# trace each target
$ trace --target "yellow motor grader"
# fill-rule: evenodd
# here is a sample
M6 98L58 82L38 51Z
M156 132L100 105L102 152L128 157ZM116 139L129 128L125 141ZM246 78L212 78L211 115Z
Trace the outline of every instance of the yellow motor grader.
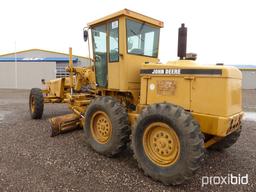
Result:
M195 172L199 167L206 148L221 150L229 147L237 141L241 131L241 119L243 114L241 106L241 73L237 68L220 65L200 65L195 62L196 54L186 54L187 28L183 25L179 28L178 43L178 60L169 62L165 64L160 63L158 57L160 28L164 27L163 22L129 10L125 9L118 12L92 22L84 30L84 40L88 41L89 49L93 50L93 58L89 66L79 67L74 67L72 61L72 49L70 49L70 62L66 70L70 73L69 77L61 78L44 82L46 88L42 90L37 88L31 89L29 102L31 117L35 119L41 119L45 103L66 103L73 113L50 119L53 137L60 133L80 127L84 128L85 141L98 153L111 157L121 152L131 140L131 147L139 166L148 176L165 184L180 184L192 177Z

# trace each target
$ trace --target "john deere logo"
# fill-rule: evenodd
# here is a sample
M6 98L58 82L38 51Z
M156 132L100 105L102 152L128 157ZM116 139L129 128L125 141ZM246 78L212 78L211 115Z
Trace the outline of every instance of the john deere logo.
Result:
M157 75L162 74L170 74L174 75L177 74L177 75L181 74L181 73L180 69L154 69L152 72L152 74L159 74Z

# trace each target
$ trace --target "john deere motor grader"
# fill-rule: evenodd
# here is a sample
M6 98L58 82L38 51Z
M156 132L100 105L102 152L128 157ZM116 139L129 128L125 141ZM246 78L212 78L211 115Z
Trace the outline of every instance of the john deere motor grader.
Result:
M85 135L85 141L98 153L108 156L113 156L121 152L131 139L131 147L140 168L149 176L165 184L179 184L190 178L199 167L205 148L222 149L229 147L237 141L241 131L241 120L243 113L241 107L241 73L237 68L220 65L202 65L195 63L195 54L186 54L186 38L187 30L183 23L179 30L178 49L179 60L170 62L165 64L159 63L158 56L160 30L163 26L163 22L126 9L120 11L90 23L84 31L85 41L92 41L93 58L92 65L85 67L74 67L72 61L72 50L70 50L70 62L66 70L70 73L70 77L60 78L46 82L43 90L35 88L31 89L29 104L32 119L40 119L43 113L44 103L66 103L73 113L50 119L52 130L52 136L79 127L83 127Z

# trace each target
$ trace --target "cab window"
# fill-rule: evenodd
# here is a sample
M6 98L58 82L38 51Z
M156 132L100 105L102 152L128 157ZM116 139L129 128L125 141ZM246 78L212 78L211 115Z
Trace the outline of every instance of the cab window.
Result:
M118 20L116 20L109 23L108 24L109 40L109 62L118 62L119 60L119 25Z
M144 22L142 23L130 19L126 19L127 37L127 52L130 54L143 55L141 56L157 57L158 55L159 35L160 29L149 25Z

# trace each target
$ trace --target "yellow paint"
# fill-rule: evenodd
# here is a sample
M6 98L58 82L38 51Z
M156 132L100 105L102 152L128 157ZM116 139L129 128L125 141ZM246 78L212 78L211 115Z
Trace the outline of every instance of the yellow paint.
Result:
M146 104L150 104L164 102L172 103L183 107L186 109L190 109L190 96L189 98L190 92L190 81L184 79L184 77L177 77L179 76L174 77L170 77L168 78L164 77L160 77L156 76L157 77L152 77L149 79L148 80L148 84L147 93L143 94L146 95L147 95L146 102ZM157 89L157 82L158 82L165 79L171 80L175 82L176 82L176 89L173 95L159 95Z
M90 86L91 92L85 96L81 96L83 93L70 94L71 78L66 78L50 81L46 84L51 88L47 90L48 95L45 99L52 102L56 101L67 102L72 110L77 114L84 114L88 105L90 100L98 96L104 96L108 95L114 97L127 107L129 122L133 128L141 111L146 106L155 103L161 103L165 102L177 105L192 113L193 117L199 122L202 132L213 136L224 137L240 127L241 119L243 114L241 103L241 84L242 76L241 71L235 67L210 65L201 65L189 60L181 60L169 62L165 64L159 64L159 59L151 57L128 54L126 40L126 20L127 18L140 22L144 22L153 27L159 28L163 27L163 22L151 18L126 9L90 23L89 24L90 28L103 24L107 24L114 20L118 20L119 24L119 62L110 63L107 58L108 76L108 87L104 88L95 87L95 66L87 68L79 67L74 67L74 87L75 91L79 92L82 86ZM204 69L217 70L221 70L222 74L210 74L206 75L194 74L177 74L173 73L167 74L140 74L140 69L156 69L161 70L165 69L176 70L184 70L188 69L197 70ZM129 106L133 105L134 109ZM80 95L80 97L75 96Z
M72 90L74 86L73 83L73 70L74 66L73 65L72 52L72 48L69 48L69 70L70 76L69 74L70 78L70 86Z
M52 97L55 98L53 97L63 98L64 96L64 80L65 82L64 78L59 78L57 79L51 80L47 82L46 81L46 85L48 88L48 97Z
M191 61L181 60L183 61L170 62L166 64L146 64L142 65L142 69L222 69L222 75L154 75L141 75L141 93L140 104L150 104L164 102L171 103L182 107L187 110L192 112L193 116L197 119L201 127L202 132L209 134L223 137L230 133L228 131L231 119L241 117L242 113L241 98L241 82L242 76L240 71L236 68L232 67L209 65L200 65ZM157 91L157 82L163 80L168 80L166 79L176 82L176 87L173 95L165 96L167 95L159 95ZM239 128L237 125L236 129Z
M89 26L94 27L98 25L107 24L112 21L114 18L118 19L119 25L119 62L109 62L109 57L107 65L108 69L108 89L117 89L121 91L140 90L140 77L139 73L142 63L147 62L151 62L156 63L160 60L157 58L128 54L126 48L127 47L126 40L126 18L133 19L134 21L135 17L137 20L146 22L153 27L162 27L162 25L158 25L159 21L153 19L131 11L130 11L128 15L127 10L122 10L122 11L98 21L97 22L89 23ZM119 16L119 18L115 17Z
M98 24L101 23L105 22L114 18L123 17L121 16L126 16L137 19L138 20L150 23L154 25L159 27L163 27L164 23L163 22L152 18L144 15L127 9L124 9L122 10L112 14L96 20L87 24L90 27Z
M90 126L92 135L95 140L96 141L101 144L106 144L111 139L112 135L112 124L108 116L105 112L101 111L96 111L98 112L94 113L91 119Z
M141 93L141 104L149 104L161 102L167 102L179 105L188 110L195 112L213 115L228 116L242 111L241 104L241 82L242 76L240 71L236 68L232 67L209 65L200 65L191 61L181 60L183 61L170 62L166 64L146 64L142 65L142 69L212 69L218 69L222 70L222 75L190 75L186 74L182 75L141 75L141 91L147 91L147 93ZM173 95L169 96L157 95L157 89L151 90L150 87L151 84L157 85L157 81L166 80L166 79L176 81L176 90ZM148 81L146 90L144 87L146 83L145 81Z
M242 116L243 116L243 112L239 111L241 112L236 113L236 114L225 117L216 115L211 115L199 113L192 112L193 117L199 122L201 130L204 133L221 137L223 137L229 134L239 128L240 128ZM238 125L233 129L230 132L230 128L231 122L232 120L237 122Z
M173 128L164 123L158 122L157 122L150 124L145 130L143 136L143 145L146 156L155 164L162 167L167 167L175 163L179 157L180 153L180 143L179 138Z

